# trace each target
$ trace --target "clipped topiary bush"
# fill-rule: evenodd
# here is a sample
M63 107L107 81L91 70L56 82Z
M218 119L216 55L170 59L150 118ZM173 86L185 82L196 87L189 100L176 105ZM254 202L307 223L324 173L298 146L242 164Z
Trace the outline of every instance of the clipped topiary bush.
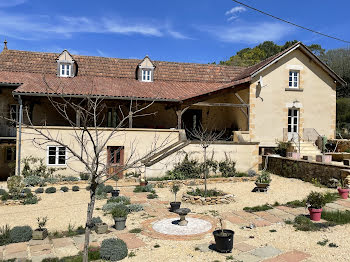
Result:
M0 189L0 195L3 195L7 193L8 192L4 189Z
M56 193L56 188L54 187L48 187L45 191L45 193L51 194L52 193Z
M69 176L65 177L62 177L62 181L69 181L70 182L79 181L79 178L74 176Z
M29 226L16 226L10 230L10 239L12 243L26 242L30 240L32 237L32 228Z
M90 177L89 173L80 173L79 175L81 180L87 181L87 179L88 181Z
M100 252L101 259L112 261L118 261L124 259L128 254L128 249L126 244L123 240L114 238L109 238L111 239L107 239L103 240L101 245Z
M30 194L31 193L31 189L28 188L24 188L21 193L25 194L26 195Z
M23 204L26 205L37 204L39 200L37 196L32 194L31 195L26 197L23 201Z
M91 221L91 223L95 226L97 224L99 224L103 222L101 218L99 217L93 217Z
M111 193L113 189L113 186L109 185L106 185L104 188L104 192L107 193Z
M72 189L72 191L76 192L80 190L79 186L73 186Z
M37 194L45 193L44 192L44 188L40 187L36 189L35 192Z
M142 211L144 210L143 205L139 204L131 204L127 205L127 206L129 210L129 212L137 212Z
M64 192L68 192L69 188L68 190L68 187L64 186L60 188L60 191Z

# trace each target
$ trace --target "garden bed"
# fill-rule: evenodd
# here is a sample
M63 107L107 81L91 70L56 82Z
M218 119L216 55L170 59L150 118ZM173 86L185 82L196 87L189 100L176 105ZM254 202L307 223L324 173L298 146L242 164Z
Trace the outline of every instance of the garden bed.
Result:
M228 204L234 201L234 196L231 194L226 194L222 196L203 197L201 196L193 196L185 193L184 195L183 193L182 200L183 202L188 203L200 205L211 205L224 204Z
M148 183L153 185L154 188L158 188L171 187L174 183L179 184L181 184L185 186L190 186L203 185L204 183L204 179L187 179L185 180L173 180L153 181L149 181ZM232 182L234 183L239 182L254 181L256 180L256 176L252 176L254 177L228 177L208 178L207 180L207 184L225 183Z

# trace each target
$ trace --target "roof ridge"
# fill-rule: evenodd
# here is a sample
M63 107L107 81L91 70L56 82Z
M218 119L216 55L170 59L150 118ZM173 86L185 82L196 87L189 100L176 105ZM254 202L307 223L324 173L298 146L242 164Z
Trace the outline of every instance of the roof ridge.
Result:
M226 68L241 70L247 69L249 67L234 66L226 65L214 64L210 64L190 62L169 61L159 60L152 60L152 62L157 63L169 63L173 64L190 65L194 65L211 67ZM76 58L93 58L97 59L101 58L103 59L132 61L135 62L139 62L143 60L144 59L130 58L119 58L115 57L95 56L90 55L70 54ZM9 49L5 51L8 52L19 52L36 54L40 55L44 54L49 55L54 55L59 56L62 52L61 53L49 52L31 51L25 50ZM63 49L66 50L69 52L67 49Z

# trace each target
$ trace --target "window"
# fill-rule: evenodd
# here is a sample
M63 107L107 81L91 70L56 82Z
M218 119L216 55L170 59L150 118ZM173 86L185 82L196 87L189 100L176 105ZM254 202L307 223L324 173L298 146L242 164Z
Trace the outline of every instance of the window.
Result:
M16 157L16 152L15 147L6 147L5 158L5 162L10 162L15 161Z
M50 165L66 165L66 149L65 147L57 146L48 146L48 157L47 164Z
M10 106L10 118L14 121L19 122L19 105L17 104L13 104L11 105Z
M299 71L290 71L289 74L289 88L299 88Z
M123 160L124 148L120 146L109 146L107 147L108 155L108 163L111 165L121 165L123 164Z
M142 81L151 82L152 80L152 70L150 69L142 69Z
M61 63L60 66L60 76L63 77L70 77L71 75L71 68L72 68L71 64L69 64Z
M120 122L117 112L118 109L116 108L108 108L107 111L107 127L117 127L117 126L119 123Z

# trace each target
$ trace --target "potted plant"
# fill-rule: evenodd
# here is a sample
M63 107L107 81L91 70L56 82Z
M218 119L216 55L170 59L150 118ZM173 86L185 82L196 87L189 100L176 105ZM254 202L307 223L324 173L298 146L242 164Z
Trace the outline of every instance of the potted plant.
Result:
M108 230L108 225L102 221L100 217L94 217L91 222L93 226L92 229L98 234L103 234L107 232Z
M48 219L47 217L43 217L43 218L38 217L37 220L38 224L38 228L33 231L32 238L34 240L44 240L48 235L48 230L45 228L44 227L46 224Z
M260 174L256 180L255 185L256 183L257 188L260 188L265 189L270 185L271 179L269 172L265 171L262 171L261 176Z
M146 186L148 183L146 179L140 179L140 186Z
M112 179L116 182L116 189L112 190L111 193L112 197L118 197L120 192L121 191L117 189L118 187L117 188L117 183L119 179L118 174L117 174L115 175L114 175Z
M341 198L343 199L347 199L349 194L350 189L348 187L348 181L345 177L345 179L341 179L341 181L339 183L338 191Z
M170 190L174 195L174 202L170 202L170 211L173 212L178 209L180 208L181 204L181 202L177 202L176 200L176 196L180 189L180 184L175 184L175 183L171 186Z
M306 200L307 205L308 203L308 207L310 214L310 219L314 221L319 221L321 218L322 207L326 204L325 200L324 195L318 192L316 192L312 191L308 196Z
M228 253L232 251L233 247L233 243L234 231L227 229L223 229L223 225L222 218L219 218L220 226L221 228L217 230L216 229L213 233L215 241L215 247L218 252L223 253Z
M121 204L114 207L110 212L115 222L115 229L118 230L122 230L127 226L125 226L128 213L129 213L129 210L126 205Z

